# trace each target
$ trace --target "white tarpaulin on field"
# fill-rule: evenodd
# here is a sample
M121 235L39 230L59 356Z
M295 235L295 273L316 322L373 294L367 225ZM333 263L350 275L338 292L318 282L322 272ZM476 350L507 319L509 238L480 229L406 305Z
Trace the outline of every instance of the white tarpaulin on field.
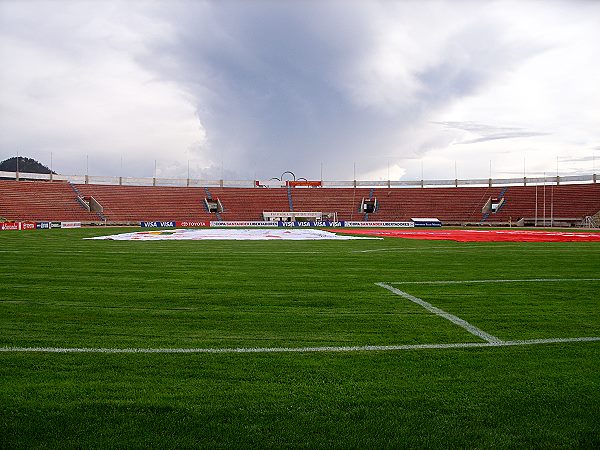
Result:
M87 239L108 240L143 240L147 241L168 240L340 240L363 239L381 239L381 238L349 236L347 235L338 235L331 232L315 229L176 229L172 230L143 231L104 236L100 236Z

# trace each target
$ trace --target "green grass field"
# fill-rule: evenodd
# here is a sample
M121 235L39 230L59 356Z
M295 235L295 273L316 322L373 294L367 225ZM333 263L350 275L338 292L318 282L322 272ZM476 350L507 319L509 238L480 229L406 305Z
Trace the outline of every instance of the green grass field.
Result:
M131 230L83 229L0 233L0 348L0 378L0 448L194 447L393 448L420 447L469 448L600 448L600 341L567 341L573 338L600 337L600 243L466 243L394 239L376 240L294 242L182 241L162 242L89 241L81 238ZM435 306L504 341L560 340L522 345L419 349L421 345L486 343L464 328L374 283L385 283ZM212 353L63 353L15 351L33 347L85 349L209 349ZM298 349L332 347L329 351L231 353L228 349ZM366 346L407 346L397 350L339 349Z

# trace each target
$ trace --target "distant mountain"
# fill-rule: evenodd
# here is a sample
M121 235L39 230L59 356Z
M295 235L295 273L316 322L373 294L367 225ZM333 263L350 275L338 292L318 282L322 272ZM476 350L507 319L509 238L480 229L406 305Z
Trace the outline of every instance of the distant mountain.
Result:
M52 171L48 167L33 159L19 156L18 159L18 171L25 173L38 173L45 174L56 173ZM15 172L17 171L17 157L13 157L0 162L0 171Z

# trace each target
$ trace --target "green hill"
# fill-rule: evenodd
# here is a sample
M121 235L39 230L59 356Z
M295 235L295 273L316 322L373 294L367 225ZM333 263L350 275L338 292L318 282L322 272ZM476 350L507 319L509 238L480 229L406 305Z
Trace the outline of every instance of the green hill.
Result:
M33 159L25 157L19 156L17 161L17 157L13 157L5 160L0 163L0 171L15 172L20 171L18 172L31 173L39 173L46 174L55 173L51 169L37 161Z

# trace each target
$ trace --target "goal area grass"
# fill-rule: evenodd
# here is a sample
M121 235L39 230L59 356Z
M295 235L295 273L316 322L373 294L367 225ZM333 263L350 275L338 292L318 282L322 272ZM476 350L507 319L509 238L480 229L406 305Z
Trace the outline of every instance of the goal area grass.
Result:
M375 448L390 447L507 447L600 448L600 243L541 243L424 241L397 239L342 241L170 241L148 242L86 240L82 238L114 233L114 229L93 229L2 232L0 240L0 448L165 447ZM491 343L472 333L475 327L498 340Z

